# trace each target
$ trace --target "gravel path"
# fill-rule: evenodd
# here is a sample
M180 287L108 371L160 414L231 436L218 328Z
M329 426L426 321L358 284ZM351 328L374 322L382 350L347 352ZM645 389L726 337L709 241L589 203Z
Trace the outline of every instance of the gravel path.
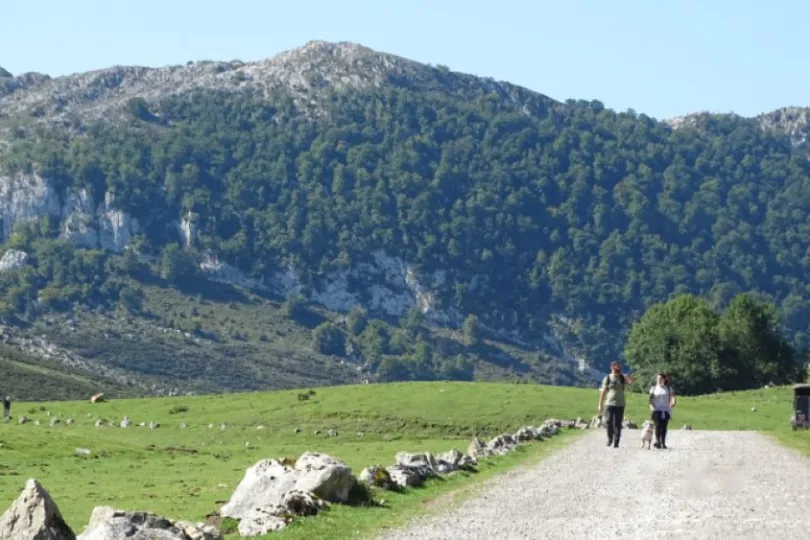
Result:
M667 539L775 539L806 538L810 529L810 460L754 432L671 431L668 436L668 450L641 450L640 430L624 430L620 449L605 448L605 433L599 430L587 434L533 467L517 469L481 484L476 494L452 512L419 519L404 529L389 531L381 537L387 540L412 539L514 539L521 538L566 539L656 538Z

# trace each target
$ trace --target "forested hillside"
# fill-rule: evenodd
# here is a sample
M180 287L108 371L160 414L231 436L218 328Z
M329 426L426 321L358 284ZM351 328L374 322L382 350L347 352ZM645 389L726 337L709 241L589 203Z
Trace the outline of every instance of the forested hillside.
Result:
M633 112L615 113L597 101L557 103L539 94L426 66L417 73L393 70L372 86L337 87L317 66L307 73L309 86L291 91L224 90L211 87L154 97L129 99L117 120L42 126L16 110L3 120L13 135L1 161L9 178L37 173L62 194L85 188L97 204L106 199L143 225L131 245L143 257L156 257L168 284L196 274L201 258L213 255L254 279L272 283L280 273L294 271L306 294L328 284L335 274L370 262L379 251L411 264L417 276L442 276L431 281L432 310L459 315L446 318L445 325L458 328L463 318L473 313L487 329L544 347L550 334L597 367L620 352L629 327L649 305L689 291L723 307L738 292L753 292L774 301L795 345L808 344L810 255L810 166L806 146L796 137L761 121L726 115L698 115L674 126ZM105 271L83 267L75 272L6 273L2 277L6 311L33 315L43 293L85 303L111 297L138 304L137 293L123 285L104 290ZM38 229L12 235L5 245L29 251L36 237L60 235L59 220L44 220ZM358 282L347 287L361 291L375 284Z

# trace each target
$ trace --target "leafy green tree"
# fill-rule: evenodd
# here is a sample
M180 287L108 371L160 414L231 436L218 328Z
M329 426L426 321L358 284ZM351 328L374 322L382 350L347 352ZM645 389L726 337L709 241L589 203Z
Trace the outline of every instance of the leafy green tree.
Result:
M281 307L282 314L283 314L290 319L296 321L301 321L308 311L306 305L306 299L301 295L290 295L284 302Z
M470 314L465 319L463 325L463 335L464 343L469 346L478 346L481 342L481 336L479 320L474 314Z
M345 353L346 335L338 326L331 322L325 322L315 328L312 335L312 348L317 352L324 354L336 356L343 356Z
M400 325L412 338L420 334L422 330L422 323L424 316L421 310L417 304L414 304L400 320Z
M119 301L121 306L125 309L132 312L140 312L143 307L144 296L142 291L138 288L124 286L119 293Z
M184 250L177 244L171 243L164 247L160 261L160 277L171 283L176 284L193 279L198 276L198 269L196 260L193 254L188 251Z
M798 380L801 375L794 350L776 330L772 308L755 302L746 295L738 295L722 315L718 315L705 300L691 295L679 295L667 302L653 305L631 329L626 345L625 356L642 388L652 383L656 372L664 371L671 375L680 394L701 394L713 392L717 389L736 390L755 388L769 382L779 384Z
M347 318L347 327L350 335L355 336L360 335L366 328L368 321L367 311L360 307L356 306L349 311Z

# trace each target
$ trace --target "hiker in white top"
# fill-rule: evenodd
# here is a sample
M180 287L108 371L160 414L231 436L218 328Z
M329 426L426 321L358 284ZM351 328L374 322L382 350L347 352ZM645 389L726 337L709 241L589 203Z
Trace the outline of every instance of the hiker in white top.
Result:
M657 384L650 389L649 404L652 415L652 420L655 426L655 434L656 440L655 447L661 449L666 449L666 440L667 428L671 415L672 409L676 404L676 400L675 395L670 386L670 380L668 375L660 372L657 376Z

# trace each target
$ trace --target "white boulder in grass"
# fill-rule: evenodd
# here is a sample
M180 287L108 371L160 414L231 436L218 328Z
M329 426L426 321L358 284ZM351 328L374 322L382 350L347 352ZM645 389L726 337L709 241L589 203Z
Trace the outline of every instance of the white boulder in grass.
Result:
M356 481L349 467L343 462L325 454L306 452L293 464L288 460L267 459L259 462L248 469L228 502L220 510L220 516L242 520L257 508L269 511L283 503L285 494L294 491L308 492L328 502L348 502L349 494Z

